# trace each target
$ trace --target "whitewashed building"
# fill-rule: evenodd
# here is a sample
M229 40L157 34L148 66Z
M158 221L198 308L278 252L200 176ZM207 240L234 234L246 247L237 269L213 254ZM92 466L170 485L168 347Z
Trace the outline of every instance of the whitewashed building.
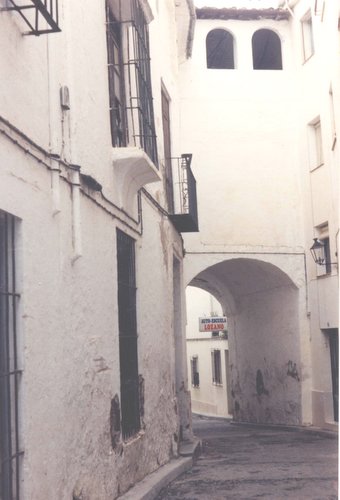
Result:
M194 172L197 180L200 232L185 236L185 283L207 290L218 299L228 320L228 334L233 418L237 420L252 422L315 425L325 428L335 428L337 416L338 269L337 265L339 144L336 133L339 128L340 104L339 53L339 1L299 0L268 4L261 10L260 2L228 2L225 8L202 7L198 9L192 57L181 65L181 117L182 141L196 159ZM324 254L317 265L310 251L315 237Z
M178 454L179 442L191 436L189 396L186 373L182 271L183 251L182 230L197 230L197 219L191 218L186 206L179 208L171 174L173 163L190 175L190 151L180 150L179 131L178 65L189 55L194 14L192 2L144 0L73 1L55 0L51 2L1 0L0 110L0 274L1 296L0 361L1 382L0 409L1 500L97 500L112 499ZM194 187L192 177L183 184Z
M178 455L181 439L191 439L190 397L188 390L185 338L185 285L193 284L215 295L228 319L230 374L233 417L237 420L332 427L335 421L338 314L337 278L338 196L339 64L338 0L285 2L282 8L195 10L190 0L139 0L75 1L1 0L0 167L0 410L1 500L104 500L118 497L138 481ZM321 240L324 262L317 266L309 251L314 238ZM199 233L195 193L195 176L197 181ZM228 55L220 60L220 49Z
M215 298L203 290L195 287L187 287L186 292L187 316L186 337L189 386L191 394L191 405L193 413L207 416L230 417L229 409L232 405L230 382L229 375L230 371L227 324L223 329L218 330L219 320L223 313L221 306ZM202 331L203 320L207 321L206 331ZM216 324L216 331L208 328ZM216 322L212 323L213 318Z

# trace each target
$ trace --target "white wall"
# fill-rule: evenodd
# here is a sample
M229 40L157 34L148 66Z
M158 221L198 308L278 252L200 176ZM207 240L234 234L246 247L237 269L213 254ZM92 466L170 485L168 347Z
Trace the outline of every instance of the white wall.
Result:
M305 422L327 425L321 414L329 415L331 383L328 339L319 329L338 328L337 267L333 265L331 275L317 278L317 270L309 251L313 238L318 235L314 227L328 221L332 263L336 261L336 242L338 230L338 144L333 142L339 114L339 66L336 59L339 47L339 34L336 26L339 15L339 2L325 1L324 17L313 15L315 54L305 63L302 58L301 19L309 8L314 13L314 2L307 0L289 2L294 7L294 16L287 21L198 19L192 59L181 66L183 147L193 152L193 170L197 180L200 233L185 236L186 251L185 270L187 281L214 293L228 312L232 331L235 327L235 345L232 333L229 342L235 368L233 384L241 380L240 391L247 395L241 407L240 419L266 420L269 413L274 420L282 420L283 403L292 400L297 412L283 418L288 423ZM283 70L254 71L252 67L251 36L259 28L273 29L281 38ZM206 69L205 37L212 28L225 28L235 36L236 70ZM286 274L298 291L281 296L266 291L267 272L247 276L246 260L241 268L232 261L238 257L271 263ZM311 170L310 124L318 115L321 119L325 162L320 168ZM266 406L272 410L266 413L256 403L254 385L258 369L267 370L269 381L277 380L270 392L274 399ZM250 348L248 333L249 327L266 353L262 362ZM286 374L289 360L300 367L299 381ZM333 91L333 130L329 88ZM285 372L285 381L279 390L281 373ZM288 322L285 318L292 306L294 311ZM269 355L271 368L265 368ZM252 292L258 283L258 291L251 297Z
M222 303L230 318L230 332L229 343L232 369L233 417L241 420L284 423L311 422L310 371L310 357L306 316L304 254L304 224L299 173L299 153L298 131L300 110L295 57L290 22L286 20L276 21L267 19L249 20L197 19L192 59L181 66L182 140L185 148L193 152L193 170L198 184L198 205L200 233L185 236L186 251L185 266L187 281L214 293ZM279 35L282 47L283 70L253 70L251 42L253 33L260 28L272 29ZM235 70L207 69L205 42L208 32L215 28L225 28L235 36ZM266 392L258 393L256 383L258 369L263 374ZM296 364L299 376L295 379L288 373L290 364ZM270 262L275 268L268 267L265 262Z
M140 221L136 209L129 215L120 210L119 178L113 162L109 122L109 105L104 1L100 8L90 1L85 4L60 2L62 33L37 37L22 36L23 26L17 13L2 12L0 68L7 78L1 82L0 112L12 126L1 120L0 157L0 208L20 218L19 267L22 271L20 334L24 369L21 390L21 419L24 453L22 477L25 497L37 500L79 497L94 500L114 498L146 475L176 456L181 422L179 411L189 413L189 404L185 399L186 408L178 408L175 379L175 313L179 315L176 334L185 343L183 317L173 306L173 258L178 258L181 284L183 250L182 239L154 203L142 195ZM136 240L136 263L139 373L144 379L144 412L141 431L134 438L115 447L111 445L110 414L112 398L120 393L117 285L116 231L117 226ZM175 9L172 0L156 9L156 2L150 2L155 19L150 27L153 84L156 125L161 158L162 144L162 126L160 102L161 78L177 103L177 49L174 22ZM71 186L74 175L68 166L71 162L80 165L82 173L89 174L102 184L105 198L81 185L78 224L74 211L78 187ZM71 110L61 112L59 100L60 85L69 86ZM151 189L158 202L163 203L162 181ZM59 154L65 163L51 162L49 152ZM75 227L78 231L79 252L75 261ZM174 125L177 121L178 106L172 107ZM57 164L61 171L54 175L49 169ZM181 375L186 389L186 374L183 366ZM56 188L51 189L53 176L57 178ZM59 191L59 211L56 205ZM37 147L19 132L36 143Z
M193 56L181 69L182 135L182 146L193 153L193 170L198 182L198 206L200 222L200 234L187 235L186 242L192 248L203 244L214 250L226 245L226 235L229 246L259 248L301 248L303 241L301 233L301 214L299 185L296 181L296 172L298 167L296 130L297 122L297 97L293 55L288 21L248 21L197 20ZM272 28L282 39L283 71L256 71L252 70L251 47L251 37L258 28ZM236 48L236 70L206 69L205 44L206 35L212 28L226 28L234 35Z
M303 190L306 258L308 282L308 307L310 322L313 371L313 422L320 427L329 427L334 419L332 404L332 389L330 357L327 329L338 328L338 270L336 265L332 265L331 273L326 276L322 267L315 265L309 252L312 239L319 236L318 225L328 223L328 233L330 244L331 262L337 262L337 256L339 219L338 202L339 193L338 186L339 145L335 137L339 129L340 95L340 77L338 61L339 43L339 35L337 25L340 9L339 2L325 1L324 10L319 9L314 16L314 3L307 0L299 0L294 9L294 17L292 21L292 36L296 46L295 57L300 91L299 138L300 146L299 151L300 167ZM312 15L312 22L314 45L314 55L304 63L302 53L302 42L300 21L310 8ZM309 125L316 117L320 118L322 135L323 163L317 167L313 164L314 146ZM334 95L331 99L330 89Z

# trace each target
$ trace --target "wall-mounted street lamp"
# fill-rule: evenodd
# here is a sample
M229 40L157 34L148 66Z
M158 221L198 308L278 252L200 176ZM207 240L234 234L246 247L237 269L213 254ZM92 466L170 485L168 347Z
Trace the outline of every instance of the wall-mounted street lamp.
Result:
M310 249L313 259L317 265L325 265L325 260L324 243L320 240L318 238L314 238L314 242L311 248Z
M314 242L311 248L310 249L313 259L317 265L323 265L328 266L333 265L337 265L337 263L334 263L330 262L329 255L329 246L327 250L325 242L317 238L313 238Z

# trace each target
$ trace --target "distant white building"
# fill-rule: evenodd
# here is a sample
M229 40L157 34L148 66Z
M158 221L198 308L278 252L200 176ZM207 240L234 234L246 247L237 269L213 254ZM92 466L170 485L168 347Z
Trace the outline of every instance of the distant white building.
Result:
M228 407L232 405L229 375L229 357L227 329L221 330L201 332L199 328L199 318L210 320L212 317L216 319L223 314L221 307L217 300L205 291L192 287L187 287L186 295L187 309L187 327L186 331L189 386L191 393L191 399L192 411L199 414L226 417L230 416Z

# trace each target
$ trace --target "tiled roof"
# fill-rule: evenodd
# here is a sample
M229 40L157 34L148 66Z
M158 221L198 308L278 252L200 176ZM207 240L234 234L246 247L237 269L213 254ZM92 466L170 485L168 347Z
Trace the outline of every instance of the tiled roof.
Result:
M262 9L271 8L278 8L280 0L194 0L194 4L199 8L204 7L231 8L233 7L241 9L246 8Z
M269 8L264 9L252 8L234 8L236 7L228 8L204 7L200 8L196 8L196 13L197 19L232 19L243 20L266 19L283 20L288 19L290 15L289 11L285 9Z

